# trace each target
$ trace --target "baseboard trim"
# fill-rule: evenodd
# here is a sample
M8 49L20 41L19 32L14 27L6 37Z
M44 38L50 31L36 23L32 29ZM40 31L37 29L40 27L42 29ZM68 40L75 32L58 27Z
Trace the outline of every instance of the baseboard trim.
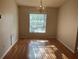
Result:
M62 43L64 42L58 39L59 43L60 42L67 48L73 53L74 53L74 49L73 51L69 46L64 43Z
M15 43L10 46L6 51L1 58L2 59L7 55L7 54L15 44L17 41L16 39Z
M54 35L48 35L46 36L27 36L29 37L25 36L20 36L19 39L28 39L32 38L36 39L40 38L44 39L49 38L56 38L56 36Z

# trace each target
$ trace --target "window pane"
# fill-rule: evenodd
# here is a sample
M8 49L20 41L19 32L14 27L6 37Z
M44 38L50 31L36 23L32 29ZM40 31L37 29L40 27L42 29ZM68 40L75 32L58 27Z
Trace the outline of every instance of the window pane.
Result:
M45 33L46 31L46 18L47 14L30 14L30 32L37 33Z

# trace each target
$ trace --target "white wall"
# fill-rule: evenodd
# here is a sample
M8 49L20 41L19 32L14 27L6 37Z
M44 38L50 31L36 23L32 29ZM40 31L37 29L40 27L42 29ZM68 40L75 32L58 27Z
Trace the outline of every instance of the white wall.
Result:
M2 16L2 18L0 20L0 58L3 56L8 49L8 48L12 46L11 43L11 35L12 37L12 44L13 44L17 41L18 37L18 16L17 18L18 14L17 15L18 11L17 13L17 7L15 1L16 0L0 0L0 13Z
M64 3L65 4L61 6L59 10L58 24L57 37L60 42L61 42L73 52L74 52L75 48L76 41L77 29L77 20L78 22L77 17L77 0L68 0L68 1Z

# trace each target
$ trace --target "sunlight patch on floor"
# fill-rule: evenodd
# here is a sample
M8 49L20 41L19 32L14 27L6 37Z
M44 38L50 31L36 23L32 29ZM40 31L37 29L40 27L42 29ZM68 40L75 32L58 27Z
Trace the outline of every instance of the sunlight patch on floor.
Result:
M48 40L32 40L29 45L29 59L64 59L68 59L67 56L60 52L55 45L46 45L48 42ZM58 58L58 57L59 57L60 58Z

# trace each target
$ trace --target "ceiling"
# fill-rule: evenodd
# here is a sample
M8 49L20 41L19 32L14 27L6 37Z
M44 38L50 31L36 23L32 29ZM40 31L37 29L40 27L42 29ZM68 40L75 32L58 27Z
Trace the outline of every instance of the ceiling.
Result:
M16 1L18 5L27 6L33 6L37 7L40 6L40 0L16 0ZM44 5L45 5L49 7L59 7L67 0L42 0Z

